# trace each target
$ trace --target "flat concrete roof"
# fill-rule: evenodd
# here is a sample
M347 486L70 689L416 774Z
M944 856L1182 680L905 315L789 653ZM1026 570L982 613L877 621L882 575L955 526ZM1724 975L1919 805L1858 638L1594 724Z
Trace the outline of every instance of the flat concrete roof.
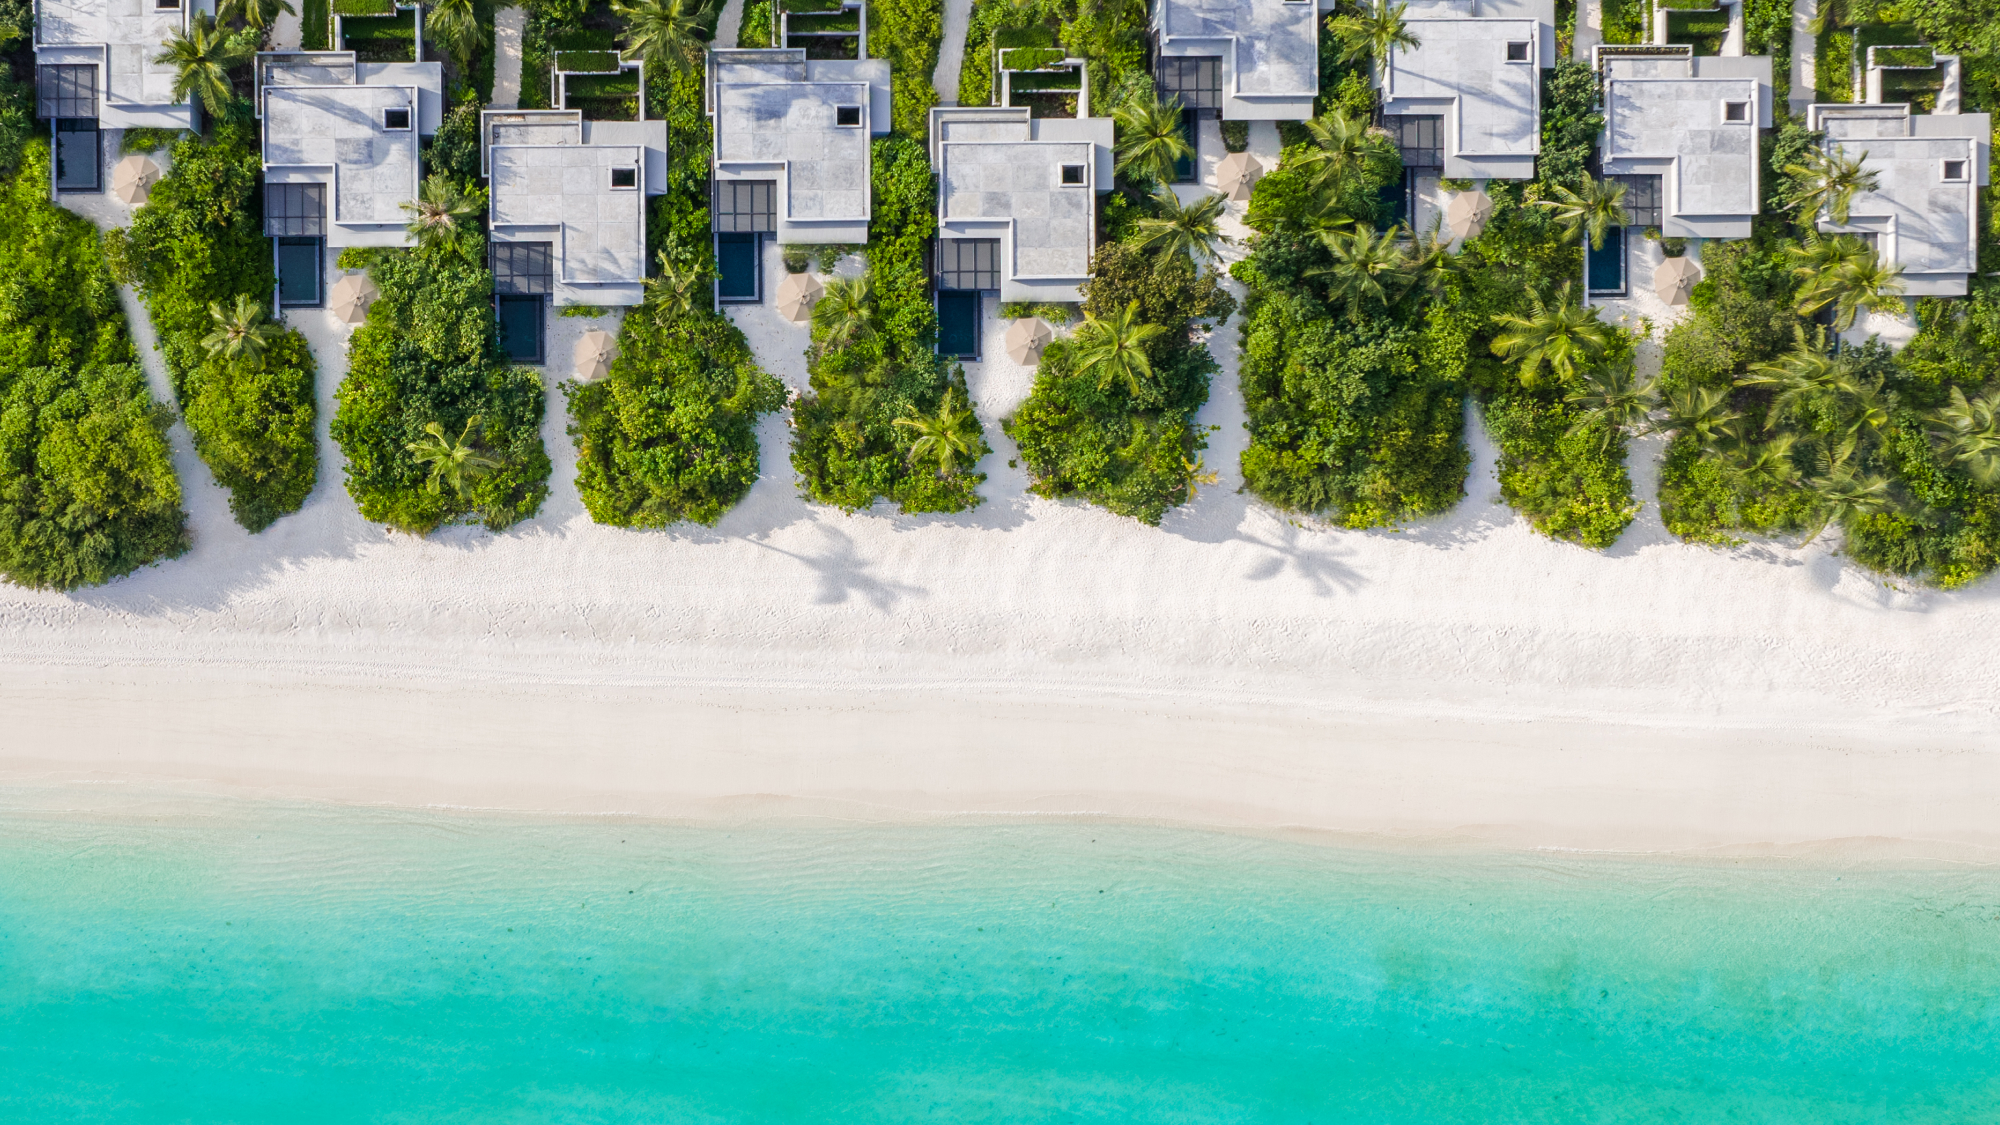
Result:
M1828 148L1863 156L1863 166L1877 175L1878 189L1855 195L1847 229L1872 230L1888 235L1892 258L1912 274L1968 274L1977 269L1976 238L1978 188L1985 177L1988 156L1982 145L1992 133L1988 114L1910 115L1906 105L1876 106L1831 107L1814 115L1828 136ZM1944 180L1946 161L1965 161L1965 179L1955 182Z
M277 85L264 88L263 160L266 167L331 166L334 204L331 221L341 224L406 224L407 218L400 205L413 199L417 188L419 130L415 127L416 91L410 87L365 85L323 86ZM384 129L384 108L409 108L414 122L408 130Z
M1454 108L1447 115L1447 154L1470 158L1502 156L1531 157L1539 152L1539 95L1543 48L1542 24L1532 19L1479 17L1450 14L1443 8L1411 12L1405 23L1420 42L1419 47L1394 51L1384 79L1385 114L1437 112L1448 104ZM1526 61L1507 61L1508 42L1529 43Z
M1613 165L1622 160L1650 158L1673 161L1667 200L1674 214L1702 216L1753 215L1759 210L1757 195L1757 82L1747 79L1649 78L1615 78L1608 82L1605 106L1607 144L1604 151L1606 172L1620 171ZM1723 121L1724 102L1748 102L1752 107L1748 121Z
M1075 278L1087 275L1093 247L1092 229L1095 194L1090 185L1060 186L1059 165L1093 163L1092 146L1086 143L1017 141L947 144L940 174L943 202L941 219L1013 219L1013 258L1006 270L1013 277Z
M783 163L788 176L787 217L797 220L869 218L868 178L871 135L868 118L869 88L867 82L797 82L747 84L717 83L717 163ZM860 125L843 126L836 124L836 111L841 106L859 107Z
M491 220L494 227L544 227L558 233L559 279L570 283L595 284L636 281L644 278L644 191L641 175L647 152L640 146L559 144L555 145L496 145L490 150ZM635 187L613 188L610 177L614 168L633 169Z
M1309 95L1317 92L1319 12L1312 0L1160 0L1155 22L1163 38L1228 41L1234 45L1230 93L1245 95ZM1193 54L1183 48L1173 54Z
M153 61L169 38L186 27L193 10L192 0L185 0L182 9L157 11L150 0L38 0L34 32L38 62L46 64L97 64L100 69L101 110L109 108L114 116L121 103L152 107L182 105L171 94L177 69Z

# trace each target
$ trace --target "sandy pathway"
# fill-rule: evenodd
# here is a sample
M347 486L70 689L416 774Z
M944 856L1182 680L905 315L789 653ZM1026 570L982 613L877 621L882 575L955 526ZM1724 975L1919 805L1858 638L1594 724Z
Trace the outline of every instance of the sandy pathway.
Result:
M493 45L495 53L491 108L509 109L518 108L522 68L522 43L527 17L526 9L519 7L507 7L495 13L495 31Z
M933 74L933 84L942 105L953 106L958 104L959 84L966 39L974 0L944 0L943 20L939 59Z

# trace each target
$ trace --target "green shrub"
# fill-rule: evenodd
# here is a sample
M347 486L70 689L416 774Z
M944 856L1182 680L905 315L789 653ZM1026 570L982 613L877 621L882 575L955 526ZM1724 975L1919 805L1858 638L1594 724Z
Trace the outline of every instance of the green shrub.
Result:
M1519 392L1495 396L1486 407L1486 424L1501 449L1498 471L1502 497L1545 535L1599 550L1612 545L1638 512L1625 464L1627 442L1624 435L1598 426L1570 432L1577 419L1573 410L1559 401Z
M237 114L212 126L208 140L186 133L174 146L170 173L152 188L147 205L135 212L129 233L108 241L146 303L197 451L229 494L232 513L240 524L254 533L301 507L317 480L315 364L304 338L286 330L258 361L233 361L209 354L202 342L214 328L210 305L232 308L239 294L268 307L273 298L272 250L256 206L261 157L246 105Z
M812 390L794 402L793 464L808 499L850 510L866 508L879 498L891 499L906 512L951 512L970 509L982 501L976 490L985 475L966 468L945 476L910 463L911 433L893 423L900 417L937 412L951 388L964 386L962 372L935 352L936 320L924 264L925 247L935 232L935 187L924 142L907 136L889 136L874 142L873 203L867 273L876 299L872 328L850 344L830 349L817 325L808 358Z
M771 0L748 0L743 9L736 46L740 48L767 48L772 46L772 26L773 14Z
M872 4L868 12L868 44L871 57L888 59L891 63L892 130L908 137L921 139L927 137L929 108L939 101L931 80L938 60L942 29L942 0L904 0L895 4Z
M349 341L349 373L337 392L338 407L331 432L347 457L346 485L364 517L417 535L474 514L490 529L499 530L536 513L546 493L550 464L539 436L545 396L537 373L508 366L498 351L491 302L491 276L483 269L449 252L392 250L370 254L369 273L381 294ZM484 453L501 459L501 468L471 482L464 495L427 486L428 469L416 460L408 446L425 438L425 425L436 422L452 437L474 416L483 420L472 437Z
M165 433L169 416L149 395L93 225L48 201L49 157L45 142L23 146L19 170L0 193L0 574L20 585L65 589L104 582L160 559L180 555L188 546L185 515Z
M1032 476L1031 492L1050 498L1079 498L1155 526L1167 509L1185 502L1207 435L1194 425L1195 414L1207 399L1216 362L1194 336L1196 321L1222 322L1232 313L1234 302L1212 273L1199 276L1184 257L1159 258L1112 243L1099 249L1085 292L1084 314L1107 320L1137 302L1140 322L1167 329L1146 347L1153 374L1140 397L1120 382L1105 385L1095 372L1076 373L1076 343L1069 339L1053 341L1044 352L1030 397L1005 424Z
M1426 333L1386 317L1355 323L1335 318L1323 303L1304 293L1282 291L1254 296L1242 330L1241 381L1252 442L1240 459L1246 485L1261 498L1282 509L1327 516L1342 527L1379 527L1449 509L1461 496L1470 456L1463 442L1463 390L1449 355L1426 354Z
M299 7L301 23L301 48L307 51L324 51L330 49L331 16L329 0L300 0Z
M1605 122L1598 106L1599 92L1597 77L1588 63L1564 59L1544 73L1541 150L1536 162L1537 176L1542 182L1577 187L1587 172L1593 150Z

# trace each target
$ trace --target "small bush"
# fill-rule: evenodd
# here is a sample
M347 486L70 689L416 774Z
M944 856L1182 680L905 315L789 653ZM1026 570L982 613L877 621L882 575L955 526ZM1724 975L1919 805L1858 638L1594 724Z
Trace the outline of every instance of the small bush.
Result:
M1627 444L1624 435L1596 426L1571 432L1577 416L1563 403L1523 393L1496 396L1486 407L1486 423L1501 450L1498 472L1503 499L1522 514L1543 534L1599 550L1612 545L1638 512L1625 463Z

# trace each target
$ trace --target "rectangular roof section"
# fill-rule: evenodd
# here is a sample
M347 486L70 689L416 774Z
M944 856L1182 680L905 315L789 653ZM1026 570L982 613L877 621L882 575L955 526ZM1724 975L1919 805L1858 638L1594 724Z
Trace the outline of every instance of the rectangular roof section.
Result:
M169 38L185 29L195 7L194 0L184 0L179 8L159 11L150 0L37 0L33 30L37 63L44 65L93 65L98 67L99 119L107 128L157 127L192 127L192 108L172 95L177 68L153 61Z
M967 108L936 108L931 111L932 150L938 174L941 238L998 238L1001 242L1001 292L1003 300L1077 300L1077 286L1087 278L1095 241L1096 195L1111 188L1108 173L1113 130L1109 118L1032 120L1028 108Z
M869 182L872 138L889 130L889 65L887 60L807 60L801 49L714 50L709 63L709 104L715 127L713 166L717 180L768 180L777 183L778 237L787 242L865 242L872 205Z
M1398 48L1378 74L1385 116L1442 116L1445 177L1531 179L1539 146L1539 99L1542 68L1554 65L1553 27L1519 5L1510 5L1507 15L1491 14L1497 6L1463 2L1414 5L1406 13L1406 26L1419 42L1415 48Z
M1604 75L1604 131L1601 138L1604 173L1620 175L1658 175L1663 178L1663 234L1680 237L1747 237L1759 206L1758 130L1771 116L1770 60L1765 57L1696 57L1659 54L1621 56L1605 52L1599 59Z
M1862 157L1863 167L1877 177L1877 189L1854 196L1848 225L1838 226L1822 220L1821 230L1876 234L1878 251L1903 267L1907 292L1916 296L1958 296L1966 293L1968 276L1977 269L1978 188L1989 180L1991 122L1988 114L1912 115L1908 104L1811 106L1808 125L1825 130L1828 149Z
M1152 17L1160 58L1214 58L1220 62L1220 118L1227 120L1302 120L1311 116L1311 102L1318 92L1318 39L1320 16L1315 0L1158 0Z

